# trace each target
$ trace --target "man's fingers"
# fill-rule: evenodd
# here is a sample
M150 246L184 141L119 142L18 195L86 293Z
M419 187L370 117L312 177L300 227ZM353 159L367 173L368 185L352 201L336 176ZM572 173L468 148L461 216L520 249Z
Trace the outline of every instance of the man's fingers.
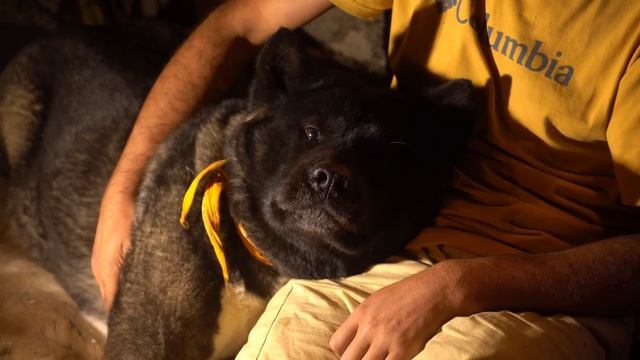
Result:
M110 309L117 290L120 273L121 261L109 262L108 265L102 266L96 274L96 279L99 287L105 310L109 311Z
M340 357L341 360L361 360L367 353L369 349L370 345L369 341L366 337L356 335L350 343L347 348L344 352Z
M109 291L108 290L103 293L102 297L104 310L107 312L109 312L112 306L113 298L113 297L109 295Z
M358 325L356 321L352 321L352 317L349 317L334 333L331 338L329 343L330 347L338 356L342 356L345 351L356 335L358 329Z
M121 269L124 261L124 257L130 246L130 242L127 237L124 241L113 242L114 246L104 247L94 246L94 251L92 259L92 271L98 285L105 310L109 311L112 305L118 285Z
M109 311L111 307L117 289L119 273L120 269L116 268L111 268L105 272L101 288L102 297L105 310Z
M105 302L105 298L107 291L107 285L104 279L104 269L97 259L93 256L91 263L91 267L94 278L98 286L100 293L101 297L103 300L103 306L107 309Z
M406 358L404 352L392 352L388 354L387 355L384 359L385 360L405 360Z
M121 246L119 260L119 266L117 267L121 268L124 261L124 258L126 254L130 248L131 244L130 238L128 237L127 237L122 241Z
M388 358L389 350L385 343L377 342L373 342L370 346L368 350L362 359L363 360L384 360Z
M105 292L104 288L104 284L102 282L98 282L97 280L98 288L99 286L100 295L103 300L103 306L104 304Z

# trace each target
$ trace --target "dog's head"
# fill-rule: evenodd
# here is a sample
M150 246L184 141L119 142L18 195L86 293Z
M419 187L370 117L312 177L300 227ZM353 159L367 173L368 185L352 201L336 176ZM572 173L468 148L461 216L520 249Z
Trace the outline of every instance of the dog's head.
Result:
M383 87L370 89L344 74L316 66L292 33L282 29L263 49L258 59L255 80L251 89L248 110L231 121L225 132L225 151L230 179L228 197L232 216L243 225L256 244L274 263L278 271L287 276L316 278L344 276L358 272L400 249L434 217L440 205L446 181L456 158L461 154L470 126L469 102L471 87L468 81L454 81L437 90L428 98L410 98Z

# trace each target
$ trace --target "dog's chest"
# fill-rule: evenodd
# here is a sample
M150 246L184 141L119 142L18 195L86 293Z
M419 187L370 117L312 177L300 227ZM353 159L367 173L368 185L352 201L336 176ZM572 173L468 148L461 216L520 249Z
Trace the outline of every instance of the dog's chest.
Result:
M233 285L229 284L221 290L221 309L217 319L218 329L214 335L213 340L214 352L212 358L215 359L232 358L240 349L247 339L248 334L262 312L265 308L267 299L257 295L248 291L241 285Z

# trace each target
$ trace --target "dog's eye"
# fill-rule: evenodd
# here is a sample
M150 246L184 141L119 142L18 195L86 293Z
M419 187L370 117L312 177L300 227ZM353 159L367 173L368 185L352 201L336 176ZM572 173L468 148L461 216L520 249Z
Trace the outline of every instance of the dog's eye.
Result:
M308 141L317 141L319 136L319 132L317 128L310 126L308 126L304 128L304 132L306 137Z

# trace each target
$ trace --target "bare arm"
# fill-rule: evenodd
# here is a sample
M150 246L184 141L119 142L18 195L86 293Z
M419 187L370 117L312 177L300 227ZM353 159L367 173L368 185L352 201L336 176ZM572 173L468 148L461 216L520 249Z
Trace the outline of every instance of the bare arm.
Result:
M232 84L237 74L255 53L258 46L263 43L280 27L295 28L316 17L331 6L328 0L289 1L285 0L236 0L226 2L209 15L194 31L169 62L153 86L139 114L129 139L107 187L101 206L92 259L92 267L108 309L115 293L122 258L129 246L129 233L133 217L135 192L147 163L157 146L190 115L203 100L215 101L221 97Z
M444 323L457 316L465 316L484 311L510 310L599 315L631 315L640 313L640 234L605 240L559 252L537 255L508 256L446 261L397 283L380 290L363 302L335 333L331 340L331 348L344 359L379 358L396 359L408 358L418 353L426 342Z
M466 293L460 293L460 304L470 312L506 309L545 312L559 312L571 314L606 315L632 315L640 312L640 234L604 240L560 252L530 256L521 256L499 257L453 262L447 265L454 274L459 274L459 280Z
M238 73L254 54L257 46L263 43L281 26L294 29L329 8L328 0L320 0L296 2L269 0L265 1L249 0L237 0L227 2L211 13L191 35L166 66L151 90L139 114L126 147L110 182L109 190L123 193L127 198L132 196L138 184L142 170L157 145L161 142L184 120L191 115L194 110L206 97L210 100L217 100L229 89Z

